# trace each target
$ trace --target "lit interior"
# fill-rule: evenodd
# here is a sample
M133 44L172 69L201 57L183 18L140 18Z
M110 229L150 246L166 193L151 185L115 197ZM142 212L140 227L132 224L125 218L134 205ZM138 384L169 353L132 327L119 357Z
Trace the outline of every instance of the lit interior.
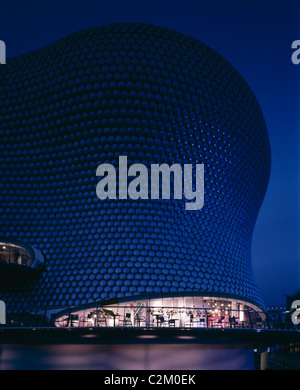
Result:
M65 310L56 315L55 325L59 327L126 327L190 327L235 328L254 327L265 319L265 314L257 306L241 300L215 297L205 297L195 296L193 297L174 297L151 299L139 300L109 305L96 306L79 310Z
M8 263L12 263L25 266L29 266L32 257L28 251L24 248L20 246L15 244L9 243L0 242L0 261L2 261Z

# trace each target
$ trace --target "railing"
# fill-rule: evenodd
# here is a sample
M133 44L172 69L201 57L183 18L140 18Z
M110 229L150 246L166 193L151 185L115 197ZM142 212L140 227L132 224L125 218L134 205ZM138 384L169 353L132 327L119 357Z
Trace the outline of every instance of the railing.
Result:
M90 308L77 308L73 307L57 308L44 308L10 309L7 312L7 320L6 327L51 327L55 328L60 327L68 328L77 327L116 327L120 328L127 327L160 328L164 327L177 328L196 328L251 329L277 329L288 330L297 328L291 321L289 315L273 317L272 318L266 313L247 309L243 311L231 310L226 313L221 311L217 313L212 309L205 307L198 308L192 307L159 307L145 307L140 305L132 306L101 306Z

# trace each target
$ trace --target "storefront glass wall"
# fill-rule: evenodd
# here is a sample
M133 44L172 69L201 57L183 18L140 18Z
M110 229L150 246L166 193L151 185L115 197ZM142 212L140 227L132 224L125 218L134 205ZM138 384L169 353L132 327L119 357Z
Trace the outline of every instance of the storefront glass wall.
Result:
M242 301L222 298L204 297L198 297L175 297L151 299L128 302L107 306L102 306L81 310L65 312L56 318L55 325L61 327L75 326L84 327L114 326L151 327L194 327L233 328L256 327L265 319L265 315L258 307Z

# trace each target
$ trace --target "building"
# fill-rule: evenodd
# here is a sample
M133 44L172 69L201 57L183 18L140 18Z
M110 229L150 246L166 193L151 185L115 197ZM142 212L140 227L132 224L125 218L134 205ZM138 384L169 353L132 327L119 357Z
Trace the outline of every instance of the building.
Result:
M0 146L1 170L0 234L2 238L1 257L6 266L9 260L21 273L29 268L35 269L35 276L16 283L1 283L0 296L6 304L9 319L14 322L21 310L24 323L36 324L39 318L56 327L140 326L145 327L246 328L265 322L265 306L257 287L251 264L251 239L256 219L267 188L270 172L270 145L264 118L256 98L244 79L224 58L203 43L181 33L157 26L130 23L109 25L78 32L39 50L7 60L7 65L0 69L0 110L3 141ZM97 167L102 164L113 165L119 178L118 160L126 155L128 164L143 164L149 171L152 164L204 165L204 196L202 209L186 210L186 199L178 197L175 190L175 175L169 177L170 199L143 197L132 199L127 193L114 199L98 199L96 189L99 179L96 175ZM190 177L190 193L196 193L196 173L194 169ZM24 257L33 260L23 264L15 251L24 251Z

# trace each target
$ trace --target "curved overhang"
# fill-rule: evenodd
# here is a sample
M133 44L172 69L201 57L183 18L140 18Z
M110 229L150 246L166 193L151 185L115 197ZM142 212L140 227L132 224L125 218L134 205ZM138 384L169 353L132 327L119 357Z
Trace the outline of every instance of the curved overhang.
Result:
M163 295L159 293L142 294L140 295L109 299L102 301L102 305L109 305L118 303L120 304L128 302L146 300L161 299L181 297L203 297L219 299L230 299L234 300L238 302L242 302L252 308L258 312L265 313L266 311L265 306L259 304L255 301L237 294L227 293L212 292L202 291L184 291L180 292L176 292L164 293Z
M44 257L40 251L27 243L5 237L0 237L0 283L4 286L11 285L23 281L29 280L38 276L44 266Z

